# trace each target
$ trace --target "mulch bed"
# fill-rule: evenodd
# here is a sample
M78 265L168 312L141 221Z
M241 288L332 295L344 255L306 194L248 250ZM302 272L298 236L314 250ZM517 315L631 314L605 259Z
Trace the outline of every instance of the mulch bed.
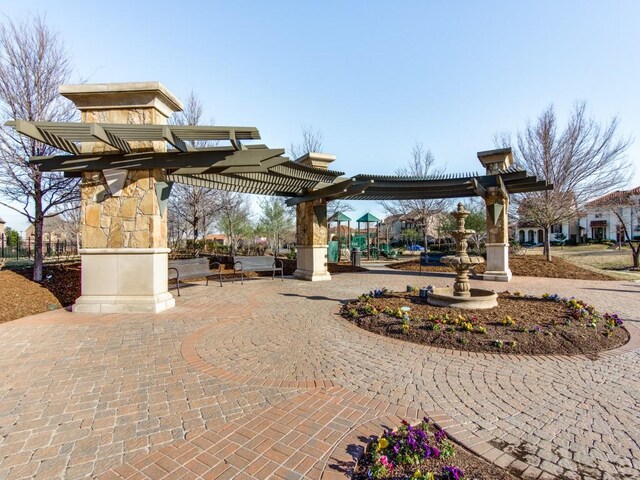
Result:
M527 354L592 354L621 346L629 340L629 334L625 328L613 327L610 336L606 336L605 321L599 320L594 328L589 326L590 320L572 318L572 310L566 304L547 299L517 296L506 292L499 295L497 308L479 310L465 310L431 306L416 294L402 293L389 293L382 297L355 301L343 306L341 312L342 316L359 327L377 334L415 343L450 349L479 352ZM410 307L408 327L403 327L403 319L382 312L386 310L396 312L403 307ZM465 331L461 322L471 319L473 331ZM503 325L502 321L508 316L514 321L515 325ZM478 327L484 327L487 333L479 333ZM372 315L371 308L376 310Z
M6 322L20 318L60 308L61 304L57 298L45 287L26 278L22 275L13 271L3 270L0 274L0 323Z
M79 262L58 264L45 264L43 272L43 283L39 284L32 281L33 275L33 268L29 267L13 271L7 270L0 270L0 323L59 308L71 306L80 295L81 288L81 266ZM367 271L366 267L352 267L350 263L328 264L330 274ZM234 275L232 265L223 265L223 274L226 280ZM246 272L244 278L254 278L258 276L271 276L271 272ZM295 261L284 259L286 275L295 268Z
M514 255L509 257L509 266L512 272L516 276L524 276L554 278L576 279L585 280L601 280L608 281L617 279L611 276L593 271L580 267L561 258L553 257L549 263L543 255L530 255L518 256ZM420 271L419 259L410 261L388 264L387 267L394 269L410 271ZM454 272L453 268L435 261L432 265L422 267L422 272ZM475 272L479 274L484 273L485 269L485 264L476 266Z
M369 270L363 267L353 266L349 263L328 263L328 269L329 273L333 274L340 273L352 273L365 272Z

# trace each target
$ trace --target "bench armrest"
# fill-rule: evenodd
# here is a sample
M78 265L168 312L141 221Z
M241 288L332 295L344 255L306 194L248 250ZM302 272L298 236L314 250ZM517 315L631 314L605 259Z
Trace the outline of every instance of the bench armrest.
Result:
M213 270L216 266L217 265L218 272L221 272L222 268L222 264L219 262L212 262L212 264L211 264L213 268L212 268Z
M273 268L278 268L282 269L283 267L283 261L280 259L275 259L273 263ZM278 266L278 261L280 264L279 268Z
M180 278L179 277L179 270L175 267L168 267L168 270L174 270L176 273L176 279Z
M243 269L243 265L241 261L235 261L233 265L234 272L235 271L242 271ZM236 265L240 264L240 268L238 269L236 269Z

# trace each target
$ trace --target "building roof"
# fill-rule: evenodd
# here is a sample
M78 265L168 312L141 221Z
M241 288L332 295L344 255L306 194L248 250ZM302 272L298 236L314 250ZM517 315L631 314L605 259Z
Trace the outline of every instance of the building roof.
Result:
M630 197L636 195L640 195L640 186L639 186L629 190L621 190L610 193L595 199L585 204L586 207L593 207L604 206L613 203L624 203L630 201Z
M2 224L6 224L6 223L0 216L0 223Z

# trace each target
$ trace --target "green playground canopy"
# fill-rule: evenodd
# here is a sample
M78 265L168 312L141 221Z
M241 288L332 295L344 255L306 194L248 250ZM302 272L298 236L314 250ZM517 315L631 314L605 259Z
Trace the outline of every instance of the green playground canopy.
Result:
M340 212L338 212L330 217L328 221L337 222L350 222L351 218Z
M380 219L369 213L367 213L361 217L357 220L358 223L362 222L363 223L371 223L380 222Z

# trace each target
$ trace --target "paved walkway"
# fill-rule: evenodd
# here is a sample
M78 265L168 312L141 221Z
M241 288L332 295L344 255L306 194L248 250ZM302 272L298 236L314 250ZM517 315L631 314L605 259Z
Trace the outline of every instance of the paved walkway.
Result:
M335 275L331 282L315 283L261 279L219 287L200 284L184 289L175 309L159 315L80 315L56 311L0 325L0 479L36 478L285 478L346 478L365 438L405 418L416 419L428 414L460 440L487 459L530 478L592 478L601 479L640 478L640 347L640 332L635 326L640 318L640 282L597 282L520 278L509 284L482 282L485 287L539 294L547 291L587 299L602 310L619 312L628 321L634 344L591 360L583 357L522 357L502 355L467 354L402 343L361 331L335 315L341 302L373 288L452 283L449 276L427 276L387 270L367 273Z

